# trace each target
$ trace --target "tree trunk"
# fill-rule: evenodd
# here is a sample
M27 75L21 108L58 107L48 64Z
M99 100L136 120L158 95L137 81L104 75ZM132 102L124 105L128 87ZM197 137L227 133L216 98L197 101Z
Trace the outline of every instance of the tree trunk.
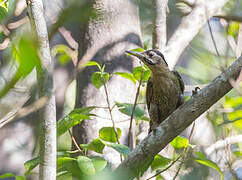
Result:
M137 7L128 0L117 1L97 0L92 2L94 7L101 15L96 19L89 22L88 26L81 28L79 42L79 58L88 61L92 60L105 65L105 71L111 73L119 71L131 72L135 62L125 55L125 50L129 50L141 46L140 33L140 27ZM98 69L94 67L89 67L78 71L77 78L77 86L76 107L96 106L107 107L104 89L102 86L98 91L91 83L91 75ZM98 118L98 117L93 120L86 120L74 128L73 133L79 144L89 142L93 139L98 137L99 128L106 126L112 126L112 122L110 120L110 115L107 109L97 108L94 113L101 117L106 117L107 119ZM113 106L115 101L122 102L133 103L136 91L136 86L130 81L121 77L113 76L107 84L108 93L111 101L111 106ZM121 139L120 140L122 144L126 142L129 125L129 121L122 123L115 123L116 127L120 127L122 131ZM104 154L110 153L105 158L114 165L120 163L120 158L118 154L109 149L105 149ZM112 112L115 121L119 121L127 118L127 116L122 115L115 107ZM80 61L79 64L84 62Z
M46 23L44 17L44 10L42 0L31 0L27 1L26 0L30 20L33 30L36 31L36 35L38 39L39 47L39 51L42 67L37 67L37 74L38 86L39 98L46 97L44 98L49 98L47 102L44 107L40 109L39 115L40 121L40 131L39 135L40 139L39 138L40 145L39 156L40 160L39 173L39 180L56 180L56 114L55 97L53 93L53 78L52 80L53 67L51 59L49 44L47 28Z

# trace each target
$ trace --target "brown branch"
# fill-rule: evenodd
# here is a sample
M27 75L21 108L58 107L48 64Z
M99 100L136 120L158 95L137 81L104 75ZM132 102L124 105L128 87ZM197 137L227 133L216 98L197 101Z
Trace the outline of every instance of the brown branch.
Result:
M155 14L154 27L153 36L153 40L152 44L154 50L156 48L158 49L162 49L165 47L167 39L166 22L166 12L168 1L169 0L153 0L155 7Z
M214 17L222 19L225 19L227 21L231 21L242 22L242 16L233 15L229 15L223 14L225 15L215 15Z
M201 90L175 111L164 121L137 146L119 166L115 171L119 175L124 179L128 180L134 178L140 173L148 168L154 157L158 153L171 141L192 123L197 118L203 113L207 110L221 98L232 89L232 87L229 81L230 78L236 78L238 75L242 67L242 55L234 63L221 74L217 77L207 86Z

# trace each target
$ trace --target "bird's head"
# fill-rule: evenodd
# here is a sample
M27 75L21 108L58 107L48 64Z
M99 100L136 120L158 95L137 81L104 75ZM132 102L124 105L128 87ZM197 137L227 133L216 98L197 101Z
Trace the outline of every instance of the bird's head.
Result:
M168 65L165 59L163 54L158 50L157 49L153 49L151 50L147 50L141 53L137 52L127 51L125 52L128 53L138 58L146 65L147 65L152 72L156 72L162 70L169 70Z

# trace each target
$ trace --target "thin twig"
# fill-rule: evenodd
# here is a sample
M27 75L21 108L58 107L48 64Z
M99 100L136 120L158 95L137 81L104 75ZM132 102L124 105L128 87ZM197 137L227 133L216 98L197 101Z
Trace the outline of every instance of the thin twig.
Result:
M171 164L164 169L160 171L154 175L150 177L147 179L145 180L149 180L157 176L163 172L164 172L174 165L182 156L181 154L179 157L178 155L178 158L173 161L172 162Z
M214 37L210 23L210 20L207 21L208 24L210 35L213 42L213 44L215 48L217 55L218 56L220 57L220 55L218 51L218 50Z
M208 24L209 30L212 41L217 55L219 58L220 56L216 43L213 33L210 23L210 22L209 18L207 22ZM221 65L221 64L220 60L219 62L220 66L219 64L221 70L225 70L224 69Z
M141 85L142 85L143 78L143 74L144 72L142 69L141 76L139 82L139 83L136 93L134 104L132 110L130 121L130 123L128 135L128 147L130 147L130 145L132 134L132 129L133 119L135 111L135 109L136 107L139 94ZM135 143L136 142L133 142L133 148Z
M175 180L179 173L185 161L185 158L187 153L188 147L185 147L185 148L182 155L182 162L181 162L177 171L174 177L173 176L173 180ZM194 120L190 135L189 136L189 144L190 142L195 128L195 122Z
M102 79L104 86L104 87L106 98L107 103L110 116L113 126L113 127L117 141L118 144L120 144L119 137L118 138L118 133L115 126L115 122L112 115L112 108L111 108L108 94L106 84L103 78ZM122 155L120 155L120 160L122 163Z
M116 130L115 124L112 114L112 110L110 104L109 98L107 90L106 83L104 82L103 81L104 87L106 98L107 103L109 112L110 114L110 118L111 118L114 130L118 144L120 144L120 142L118 136L118 132Z
M69 134L72 140L72 141L76 147L79 153L80 151L82 153L83 152L76 141L71 131L70 130L69 128L68 130Z

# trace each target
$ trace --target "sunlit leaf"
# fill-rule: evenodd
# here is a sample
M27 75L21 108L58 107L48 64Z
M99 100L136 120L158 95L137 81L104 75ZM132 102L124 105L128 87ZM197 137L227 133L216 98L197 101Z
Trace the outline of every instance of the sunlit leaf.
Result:
M66 171L66 167L70 166L75 160L76 162L76 159L69 157L58 157L57 160L57 170L58 172L63 170L64 168Z
M77 108L75 109L71 112L65 117L61 119L57 122L57 136L59 136L66 132L69 129L74 126L78 124L84 119L90 119L90 115L92 114L89 114L91 110L92 110L96 107L88 107L86 108Z
M16 180L26 180L26 177L22 176L16 176L16 178L15 176Z
M144 50L147 50L150 46L150 39L147 40L143 42L144 48Z
M135 67L133 70L133 74L136 80L140 81L141 76L142 74L142 70L143 72L143 81L148 81L149 78L151 73L149 69L147 68L149 67L141 66L137 66L139 67Z
M120 112L129 116L131 116L133 107L133 104L126 103L122 103L116 102L115 103L117 106ZM134 115L134 119L141 120L145 119L144 114L145 116L145 112L140 108L136 105Z
M238 35L239 27L239 22L233 22L233 21L229 23L228 30L228 34L234 37L234 38Z
M94 72L91 79L94 86L98 89L102 86L105 84L103 83L107 83L109 79L109 73L103 72L104 73L100 72Z
M31 170L35 168L35 167L39 165L40 161L39 157L35 157L37 158L34 158L25 162L24 165L24 166L26 170L25 175L30 174Z
M241 158L242 156L242 151L234 151L233 154L234 156L239 157Z
M96 174L95 173L95 168L93 163L91 159L87 157L83 156L78 156L77 159L78 166L83 174L90 175Z
M100 172L101 171L106 167L107 163L108 162L104 159L100 157L96 157L98 156L94 157L91 157L92 162L96 172Z
M162 169L168 165L171 161L171 159L165 157L158 154L158 155L155 156L153 161L152 162L151 166L152 170Z
M0 179L7 178L15 177L15 175L11 173L6 173L1 175L0 174Z
M125 78L130 80L131 81L135 84L136 83L136 79L134 78L133 74L124 72L117 72L112 74L118 75Z
M97 66L100 71L102 70L100 69L102 69L100 64L94 61L91 61L86 64L85 65L86 67L91 66Z
M113 143L117 142L117 140L115 132L113 127L104 127L100 129L99 132L99 136L102 140L110 142L115 142ZM120 138L121 134L121 130L120 128L116 128L116 132L118 133L118 138Z
M51 53L54 58L57 54L58 55L58 59L60 64L62 65L66 65L71 59L72 61L72 59L77 57L77 52L73 50L67 46L63 44L57 44L59 45L55 45L51 50Z
M173 147L174 149L178 150L182 148L188 147L189 146L189 142L188 139L180 136L177 136L177 137L173 139L170 143Z
M0 23L7 17L7 13L6 8L2 7L0 7Z
M107 146L112 148L118 152L123 155L127 155L131 152L130 151L129 147L121 144L109 143L106 144Z
M242 97L238 96L240 97L234 97L232 98L228 96L225 96L225 100L224 105L223 103L224 108L236 108L237 106L239 109L242 105Z
M101 140L97 138L98 139L94 139L91 143L87 144L81 144L80 147L88 150L92 150L98 153L103 153L103 148L104 150L105 144Z
M220 176L220 179L222 180L223 178L223 174L221 170L216 163L206 158L206 156L201 152L197 152L196 155L200 158L195 158L195 161L199 163L214 169L219 172Z
M82 176L83 175L79 168L77 161L75 158L65 157L60 157L58 158L57 159L57 172L60 173L62 173L58 176L63 175L69 173L73 176L79 178L79 180Z
M0 98L1 98L7 94L10 89L14 87L17 82L22 78L24 78L31 73L34 68L37 67L39 70L41 66L41 65L37 50L38 49L33 39L27 38L26 36L22 36L19 41L12 45L12 55L13 57L16 61L18 65L16 73L14 75L6 84L0 91Z

